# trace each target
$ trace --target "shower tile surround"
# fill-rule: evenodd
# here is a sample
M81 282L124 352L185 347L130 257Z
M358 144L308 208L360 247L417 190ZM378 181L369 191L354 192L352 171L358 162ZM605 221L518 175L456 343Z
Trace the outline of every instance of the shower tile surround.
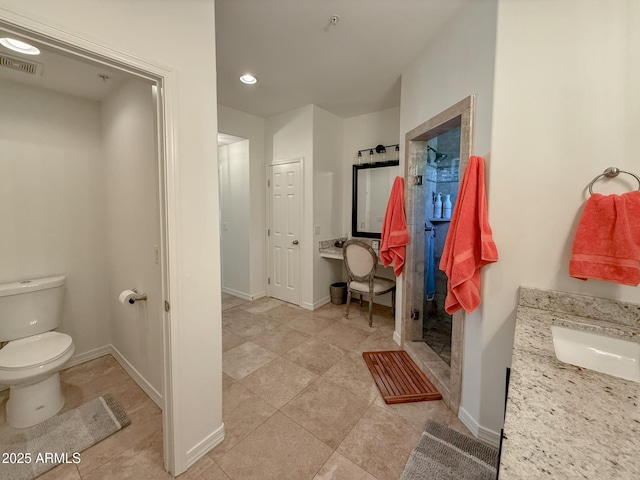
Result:
M637 407L640 397L637 383L560 362L555 355L550 327L555 324L592 332L599 332L630 340L640 341L640 304L526 287L521 287L517 312L516 325L500 472L500 479L541 478L601 478L634 479L640 478L640 465L637 460L637 454L640 449L640 412Z
M424 207L427 201L427 189L416 185L412 180L414 172L427 171L427 142L413 141L409 150L409 167L412 174L406 182L405 207L407 214L407 226L411 236L411 247L407 249L406 264L411 266L405 278L405 292L410 292L405 298L405 305L403 314L404 334L403 346L417 365L421 368L443 396L443 400L454 412L458 412L461 390L461 369L463 337L462 322L462 314L458 312L453 317L451 345L451 367L430 347L422 340L423 336L422 322L409 319L411 310L417 308L420 312L420 320L424 319L423 305L425 277L425 262L424 258L425 240L424 229L427 219ZM443 281L436 268L436 279L440 278L440 292ZM437 299L444 306L444 297L441 293Z

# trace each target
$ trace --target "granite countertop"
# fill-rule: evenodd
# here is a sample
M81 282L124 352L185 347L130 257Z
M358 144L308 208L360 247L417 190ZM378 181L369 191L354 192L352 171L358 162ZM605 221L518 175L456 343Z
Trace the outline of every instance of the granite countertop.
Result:
M640 384L560 362L555 355L551 334L551 325L556 324L591 331L600 331L634 341L640 341L640 305L586 296L521 287L517 317L499 480L544 478L549 479L581 478L594 479L640 479Z
M335 244L338 241L346 242L346 237L344 238L340 238L322 241L319 242L319 252L322 257L328 258L339 259L343 259L343 247L336 247Z
M343 247L339 247L335 246L336 242L340 241L344 243L347 241L347 237L341 237L339 238L321 241L319 243L319 253L321 257L337 259L343 260L344 256L344 252ZM372 242L377 242L378 246L380 241L367 238L358 238L358 240L368 244L372 246ZM374 249L378 255L379 253L378 248L374 246ZM381 264L380 260L378 263Z

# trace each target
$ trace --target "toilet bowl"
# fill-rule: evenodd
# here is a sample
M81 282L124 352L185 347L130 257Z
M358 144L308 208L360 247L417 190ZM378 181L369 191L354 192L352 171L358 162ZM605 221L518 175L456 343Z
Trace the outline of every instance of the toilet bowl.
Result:
M9 397L6 406L6 420L9 426L16 428L25 428L38 424L59 412L64 405L64 397L62 393L58 373L73 355L75 348L72 338L64 333L53 331L60 324L65 276L57 276L0 285L0 341L5 342L0 349L0 384L10 386Z
M58 413L64 404L64 398L61 391L58 372L68 361L74 353L75 347L70 336L56 332L46 332L46 333L11 341L0 350L0 384L10 386L10 395L6 406L7 412L7 423L13 428L23 428L37 424Z

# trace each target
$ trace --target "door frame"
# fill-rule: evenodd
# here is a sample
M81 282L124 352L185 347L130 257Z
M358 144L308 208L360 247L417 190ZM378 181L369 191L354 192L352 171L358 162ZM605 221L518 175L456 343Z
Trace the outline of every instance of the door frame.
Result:
M178 281L181 269L179 261L180 243L178 228L180 221L179 201L180 193L176 153L175 125L177 98L177 76L174 70L145 59L134 57L25 16L0 8L0 23L3 29L25 38L69 54L73 57L83 59L106 66L151 82L155 83L157 157L160 224L160 264L163 301L169 302L170 311L163 310L163 386L162 390L163 452L164 467L172 474L186 470L188 459L176 454L180 451L186 451L179 436L180 414L174 408L180 387L178 374L179 344L173 341L177 336L177 321L182 303Z
M425 209L414 200L416 193L416 165L421 146L425 149L427 140L447 131L454 126L461 126L459 177L461 182L467 164L473 150L473 135L475 108L475 95L471 94L405 134L405 165L404 176L407 187L405 194L407 201L407 221L412 247L407 249L405 264L410 265L418 265L415 251L424 252L423 219L417 213L418 209ZM403 274L403 301L401 307L402 329L402 345L443 395L443 400L454 413L458 414L461 400L464 353L464 333L465 313L462 309L452 314L452 353L450 366L440 359L433 361L435 353L422 339L422 322L416 322L411 318L413 309L416 308L412 286L423 285L423 271L421 276L414 268L407 268Z
M301 260L304 256L307 250L306 242L303 241L305 229L304 214L305 199L304 192L305 173L304 162L304 157L296 157L294 158L273 160L266 165L266 170L265 174L267 182L266 189L266 203L267 207L266 212L266 253L265 257L267 264L265 281L267 296L271 298L271 286L269 280L272 276L272 260L271 237L269 234L271 228L272 214L271 175L271 170L273 166L293 163L299 163L300 167L300 207L298 212L300 229L299 236L300 238L298 275L300 287L297 306L302 306L303 302L302 287L303 262Z

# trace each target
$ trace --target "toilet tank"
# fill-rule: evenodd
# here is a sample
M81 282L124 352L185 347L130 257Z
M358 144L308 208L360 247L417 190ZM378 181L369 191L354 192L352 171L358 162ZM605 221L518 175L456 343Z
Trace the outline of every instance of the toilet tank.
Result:
M0 341L7 341L34 335L52 330L60 326L62 316L62 312L65 276L48 277L26 280L10 283L0 284Z

